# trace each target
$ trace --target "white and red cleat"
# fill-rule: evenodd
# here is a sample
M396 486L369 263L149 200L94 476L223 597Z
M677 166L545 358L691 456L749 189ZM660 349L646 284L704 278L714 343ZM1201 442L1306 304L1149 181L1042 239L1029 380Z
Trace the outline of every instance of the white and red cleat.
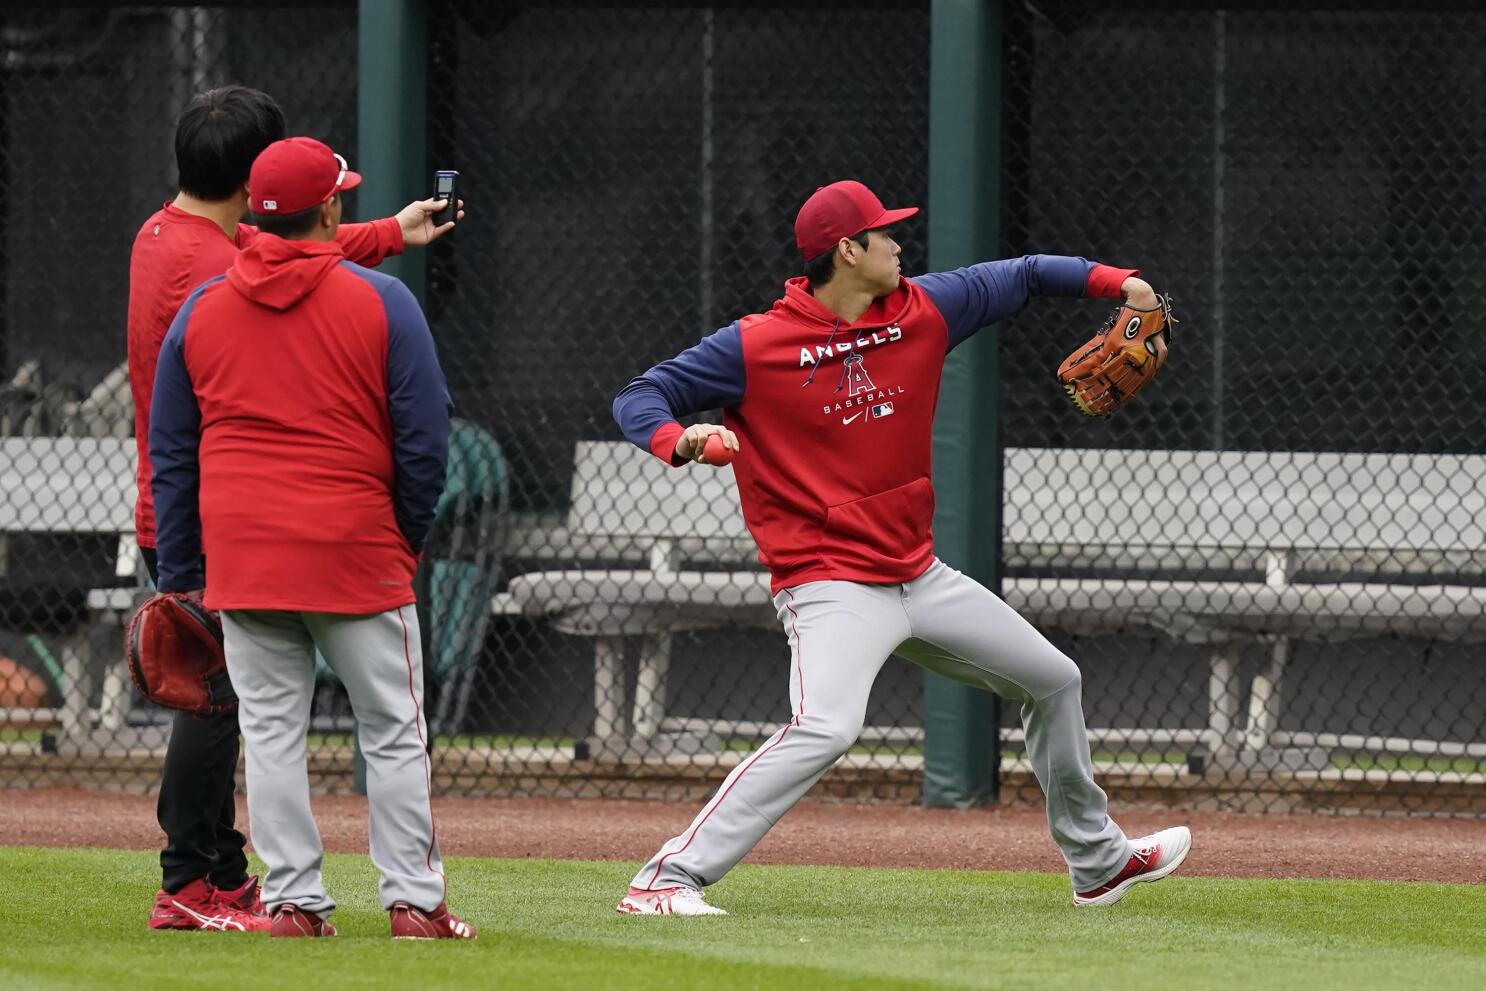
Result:
M228 932L261 932L270 929L267 916L253 914L225 904L219 899L217 890L203 878L192 881L172 894L161 890L157 893L148 926L152 930L182 930Z
M271 937L280 938L323 937L332 937L336 935L336 929L331 923L315 913L302 909L295 905L286 903L281 905L273 912L270 933Z
M622 914L696 916L728 914L725 910L707 903L701 891L684 885L660 889L650 890L629 887L627 895L616 905L616 911Z
M1088 891L1074 893L1073 901L1076 906L1107 906L1118 902L1134 884L1162 879L1177 869L1185 859L1191 847L1191 833L1188 827L1180 826L1166 829L1154 834L1132 840L1133 853L1123 869L1104 885Z
M389 911L391 935L393 939L475 939L477 935L475 928L449 912L445 903L441 903L432 911L424 911L404 902L396 902Z

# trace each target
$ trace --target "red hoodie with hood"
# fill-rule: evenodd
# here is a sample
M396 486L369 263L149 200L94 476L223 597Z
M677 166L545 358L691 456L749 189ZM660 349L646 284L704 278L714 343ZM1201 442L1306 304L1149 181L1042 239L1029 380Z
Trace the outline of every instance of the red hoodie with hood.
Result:
M263 236L239 255L227 275L202 285L187 299L165 339L156 375L149 435L161 591L207 587L207 606L220 609L268 609L356 614L379 612L412 602L411 577L443 486L447 453L449 398L428 328L413 296L399 280L347 263L340 245ZM210 575L199 572L203 550Z
M876 300L857 322L844 323L812 294L805 278L794 278L768 313L744 317L633 380L615 399L613 414L629 439L674 466L680 416L722 407L724 424L738 433L741 450L733 461L745 520L772 575L772 591L822 579L888 584L916 579L933 562L932 428L943 364L949 352L981 327L1016 313L1033 295L1118 297L1123 280L1136 273L1069 257L1033 255L901 280L896 291Z
M207 280L225 274L238 254L265 236L253 225L240 223L230 238L214 220L184 211L167 202L138 230L131 250L127 326L129 376L135 412L135 433L138 452L137 481L138 496L135 509L136 537L141 547L155 547L155 522L148 453L148 432L151 396L160 348L175 315L192 290ZM336 236L348 259L371 267L404 250L403 236L396 217L364 223L341 225Z

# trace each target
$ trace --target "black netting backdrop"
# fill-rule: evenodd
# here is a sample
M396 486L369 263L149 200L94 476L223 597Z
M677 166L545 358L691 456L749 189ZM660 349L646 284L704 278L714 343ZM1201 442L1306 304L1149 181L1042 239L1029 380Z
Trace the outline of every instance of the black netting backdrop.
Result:
M1000 207L1002 254L1067 253L1134 268L1176 302L1174 359L1154 386L1108 421L1079 417L1052 381L1052 369L1108 314L1109 301L1037 301L1000 327L1004 595L1081 664L1096 773L1115 798L1217 808L1486 812L1480 641L1486 640L1486 449L1470 386L1486 355L1470 314L1483 289L1482 96L1486 15L1456 12L1144 10L1049 0L1003 6ZM432 0L427 6L427 169L457 168L470 220L426 252L426 309L458 409L450 492L420 573L436 785L442 792L701 796L788 717L788 654L726 469L667 470L619 436L609 403L629 378L742 315L767 308L798 269L791 224L802 199L824 182L855 176L893 204L928 200L930 5L573 6ZM155 782L163 746L164 714L137 700L117 662L120 621L141 592L129 544L133 415L122 373L129 245L140 224L174 192L173 119L193 92L230 80L267 89L283 103L291 130L357 150L357 6L8 6L0 25L0 784ZM873 689L864 736L825 777L828 794L910 800L921 794L922 675L894 659ZM350 712L343 690L322 670L313 711L312 770L323 787L351 786ZM1037 799L1013 706L1003 706L1003 795ZM927 222L900 227L905 272L927 267Z

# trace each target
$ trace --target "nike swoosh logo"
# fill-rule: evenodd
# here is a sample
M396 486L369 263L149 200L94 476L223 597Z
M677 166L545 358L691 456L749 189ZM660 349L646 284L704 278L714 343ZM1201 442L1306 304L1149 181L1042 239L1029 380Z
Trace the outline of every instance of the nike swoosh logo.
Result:
M864 413L860 412L849 417L843 417L842 421L843 425L849 424L864 414Z

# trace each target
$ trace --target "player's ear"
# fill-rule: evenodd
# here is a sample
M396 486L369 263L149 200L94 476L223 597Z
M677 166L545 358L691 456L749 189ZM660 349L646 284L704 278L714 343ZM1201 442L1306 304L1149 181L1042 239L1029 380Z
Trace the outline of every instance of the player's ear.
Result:
M848 237L843 237L838 241L837 250L841 257L841 259L845 264L854 265L858 262L857 253L860 246L856 241Z

